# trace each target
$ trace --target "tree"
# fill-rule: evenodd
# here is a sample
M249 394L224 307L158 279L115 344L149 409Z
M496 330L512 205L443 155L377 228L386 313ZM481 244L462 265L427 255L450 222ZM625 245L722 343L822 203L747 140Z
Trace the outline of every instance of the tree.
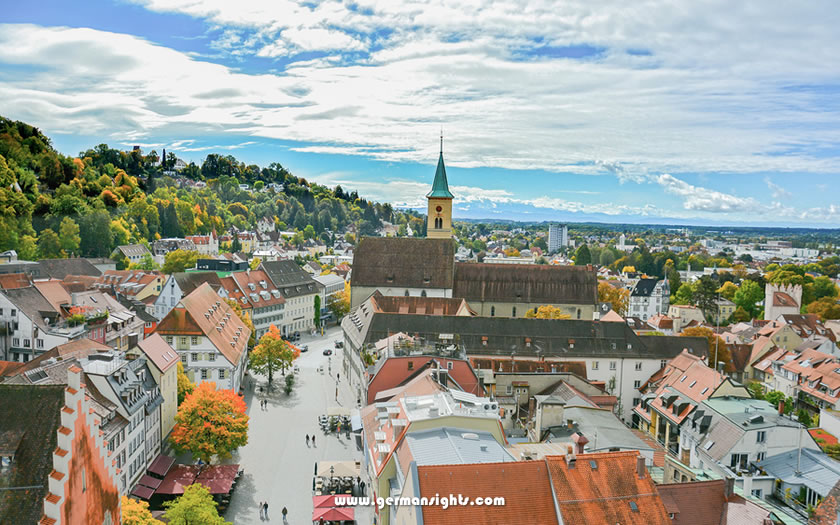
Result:
M694 292L692 284L688 283L682 283L676 291L675 291L673 299L671 300L671 304L678 305L689 305L693 304L694 300Z
M738 306L733 314L733 320L736 322L746 322L751 320L752 316L743 308Z
M59 231L60 243L61 247L67 255L78 253L81 240L79 233L80 229L77 223L71 217L64 217L60 224Z
M754 318L757 309L756 304L764 298L764 290L759 284L751 280L743 280L733 297L733 301L738 307L742 308Z
M829 297L825 297L814 301L807 305L806 310L809 313L817 315L823 321L834 319L840 319L840 305L838 305L835 299Z
M262 261L259 257L254 257L249 264L249 266L252 271L258 269Z
M234 232L232 237L233 237L230 247L230 251L233 253L241 252L242 248L241 242L239 239L238 233Z
M177 381L178 405L180 406L188 395L192 393L195 389L195 384L184 371L183 363L180 360L177 365Z
M727 281L716 291L724 298L731 301L733 300L734 296L738 289L737 285L730 281Z
M137 263L128 265L130 269L136 269L150 271L158 270L159 268L157 263L153 259L150 253L145 253L143 260Z
M309 224L304 228L303 233L305 239L311 239L315 237L316 235L315 229L312 224Z
M586 244L582 244L576 251L574 257L574 261L575 265L581 266L591 264L591 255L589 250Z
M40 259L44 259L57 258L61 256L61 244L58 235L51 229L47 228L40 233L38 240L38 255Z
M81 243L80 248L81 255L87 257L106 257L112 252L112 239L110 225L110 215L105 210L100 210L92 213L81 218L79 222Z
M611 304L613 310L617 313L622 316L626 315L629 303L630 292L626 289L613 287L609 283L603 282L598 283L598 298L599 302L607 302Z
M812 419L810 414L804 409L800 409L797 414L797 418L799 422L807 428L810 428L812 425Z
M194 268L199 257L199 252L191 250L184 250L178 249L166 254L164 259L164 263L161 270L164 274L169 274L186 271L189 268Z
M564 312L561 308L549 305L542 305L537 308L536 311L532 310L527 311L525 316L526 318L549 319L570 319L571 317L569 314Z
M37 259L37 241L36 237L29 235L24 235L21 239L18 251L19 260L34 261Z
M155 519L150 512L148 503L146 502L122 496L121 505L121 521L122 525L165 525L160 521Z
M608 249L604 249L600 254L599 258L599 262L601 266L608 266L615 262L616 258L612 251Z
M203 381L181 404L175 417L176 424L169 439L178 453L188 452L195 458L209 464L213 457L226 458L230 456L232 451L248 443L248 420L245 401L236 393L231 390L217 390L215 384Z
M717 292L718 286L715 280L710 276L702 275L695 284L693 298L696 305L703 313L707 317L717 311Z
M236 314L245 325L250 330L250 334L248 342L249 347L253 347L256 343L256 331L250 315L242 309L238 301L231 299L225 299L225 302L233 309Z
M320 328L321 320L321 299L319 294L315 294L314 301L314 324L317 330Z
M635 266L626 265L622 267L621 273L624 274L632 273L636 273L636 269Z
M723 339L716 335L712 329L706 327L697 326L684 329L680 335L687 337L705 337L708 342L708 347L709 355L708 362L710 367L719 371L717 367L717 363L724 363L724 368L731 360L730 353ZM717 354L717 360L714 359Z
M784 402L784 413L789 415L793 410L793 398L785 395L782 391L774 390L764 394L764 399L772 405L777 408L781 402Z
M183 495L172 501L164 503L166 510L165 517L170 525L231 525L218 515L217 505L208 489L201 484L197 483L186 488Z
M830 278L825 276L820 276L815 278L812 287L814 300L818 300L822 298L836 298L838 295L838 288Z
M349 312L350 306L350 296L349 283L345 282L345 289L342 291L335 294L332 301L328 305L336 320L339 321Z
M286 369L290 368L293 362L300 354L299 350L281 337L279 330L273 325L271 325L268 332L261 337L258 345L252 350L249 361L249 367L255 372L268 375L270 385L273 380L273 374L275 370L280 370L285 374Z

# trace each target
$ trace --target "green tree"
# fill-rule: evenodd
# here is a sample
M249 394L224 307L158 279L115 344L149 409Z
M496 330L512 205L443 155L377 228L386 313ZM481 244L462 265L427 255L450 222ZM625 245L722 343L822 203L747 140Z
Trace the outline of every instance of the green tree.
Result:
M731 281L727 281L716 291L724 298L731 301L733 300L734 296L738 289L738 286Z
M812 419L810 414L804 409L800 409L797 414L797 418L799 422L807 428L810 428L812 425Z
M586 244L582 244L575 252L574 259L575 265L583 266L584 265L591 264L591 255L589 250Z
M836 298L838 295L838 288L830 278L825 276L819 276L814 279L813 285L813 296L815 300L828 297L829 298Z
M716 301L718 297L717 292L718 286L715 280L710 276L703 275L695 282L693 298L696 305L703 313L707 317L715 313L717 309Z
M835 319L840 319L840 307L834 298L825 297L809 303L805 310L809 313L817 315L823 321Z
M230 250L232 253L236 253L241 251L242 249L242 245L240 240L239 239L238 233L234 232L232 236L233 238L230 246Z
M166 274L182 272L189 268L195 268L197 260L199 257L199 252L191 250L185 250L177 249L165 255L164 262L161 271Z
M320 328L321 312L321 299L319 294L316 294L314 298L314 324L317 330Z
M784 413L789 415L793 410L793 401L792 397L787 396L782 392L777 390L773 390L764 394L764 399L770 403L774 408L778 408L778 407L781 402L784 402Z
M605 249L601 251L599 258L599 262L601 266L608 266L614 263L616 259L614 254L609 249Z
M733 320L736 322L746 322L751 320L752 316L742 307L738 306L733 314Z
M138 269L148 271L153 271L158 270L159 267L157 263L155 263L150 253L145 253L143 260L138 263L133 264L129 265L130 269Z
M303 233L305 239L313 239L316 235L315 229L312 224L309 224L304 228Z
M733 301L738 307L742 308L753 317L755 316L757 309L756 303L764 299L764 291L760 285L754 281L750 280L743 280L733 297Z
M273 375L274 371L279 370L285 374L286 369L290 368L294 360L298 357L300 352L287 341L282 338L280 333L276 326L271 325L268 332L261 337L258 345L252 350L249 361L249 367L254 371L268 376L269 384L273 383Z
M188 395L192 393L195 389L195 384L185 372L182 362L179 359L177 366L177 384L178 406L182 403Z
M186 488L181 496L172 501L163 503L166 509L165 516L169 525L230 525L218 514L217 505L207 488L197 483Z
M40 259L57 258L61 256L61 244L58 235L51 229L47 228L40 233L38 240L38 255Z
M70 217L64 217L60 224L59 230L61 247L68 255L78 253L81 240L79 233L80 233L80 229L77 223Z
M689 305L693 304L694 300L694 292L692 284L688 283L682 283L678 288L675 293L671 303L677 305Z
M21 260L34 261L37 259L37 241L36 237L29 235L24 235L21 239L18 251L18 255Z

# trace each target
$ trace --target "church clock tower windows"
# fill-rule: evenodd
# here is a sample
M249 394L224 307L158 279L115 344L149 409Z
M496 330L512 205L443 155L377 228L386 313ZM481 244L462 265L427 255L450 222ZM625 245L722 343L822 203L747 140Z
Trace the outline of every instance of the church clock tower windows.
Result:
M427 195L428 204L427 213L427 238L452 238L452 204L453 194L449 191L443 156L443 138L441 134L441 146L439 158L434 180L431 191Z

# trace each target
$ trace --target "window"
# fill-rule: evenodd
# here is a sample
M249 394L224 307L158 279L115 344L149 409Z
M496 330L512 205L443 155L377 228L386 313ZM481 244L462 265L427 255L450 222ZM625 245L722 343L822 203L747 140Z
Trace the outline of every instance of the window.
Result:
M634 387L635 389L639 389L641 385L641 381L639 380L635 380L634 383Z
M496 316L495 315L495 306L491 306L490 315L492 317Z
M179 343L180 345L185 346L187 345L187 338L182 336L180 339Z
M763 461L765 459L766 455L766 453L764 452L758 452L756 456L756 461L759 462Z
M208 356L210 362L215 362L216 358L216 354L214 353L209 353Z
M166 336L166 340L167 344L172 345L174 341L174 340L173 336Z
M206 369L202 369L201 372L201 378L202 380L206 380L208 377L208 370Z
M218 373L219 379L226 379L226 370L224 369L219 369Z
M0 315L3 315L4 312L3 308L0 308Z
M39 338L37 339L36 340L36 344L37 348L44 348L44 340Z
M748 458L748 454L739 454L735 453L730 455L730 468L734 470L745 470L747 466Z
M660 361L660 368L665 368L667 364L667 360L664 360L664 359Z
M181 361L183 364L187 364L187 356L186 354L182 354L180 357Z
M447 363L447 368L448 370L452 370L454 365L454 363L450 361L450 362Z
M512 308L512 317L516 318L516 308L514 305Z
M593 361L592 364L592 370L598 370L599 368L599 362L597 361Z
M639 405L641 401L641 398L633 398L633 405L634 407Z
M86 492L86 472L85 467L82 467L81 478L82 476L82 493Z
M17 313L17 310L13 308L14 309L10 309L10 315L12 318L16 317Z
M764 443L766 440L766 431L759 431L757 432L756 441L758 443Z
M408 370L413 370L414 366L414 365L413 361L408 361L407 366Z
M636 362L635 366L635 370L637 371L641 371L642 369L642 362Z
M616 363L615 361L611 361L610 364L610 370L616 370Z
M193 361L194 362L199 360L199 354L197 353L192 353L191 356L191 361Z
M508 395L512 395L513 391L513 389L512 385L507 385L506 388L506 394Z
M753 489L752 488L751 493L754 497L760 498L759 499L763 498L763 490L761 489Z
M30 339L26 338L22 341L24 342L24 346L25 348L29 348L31 344L31 343Z
M191 345L198 345L199 343L199 338L196 336L192 336L190 342Z

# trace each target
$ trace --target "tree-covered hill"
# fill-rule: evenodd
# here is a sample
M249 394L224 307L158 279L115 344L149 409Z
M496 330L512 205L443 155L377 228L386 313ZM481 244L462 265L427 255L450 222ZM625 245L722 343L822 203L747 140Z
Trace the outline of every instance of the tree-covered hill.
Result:
M332 240L327 232L345 231L352 224L360 235L372 235L383 221L408 225L419 235L423 231L423 220L417 213L396 211L388 203L374 203L337 187L333 189L298 178L277 162L265 167L244 164L232 156L209 154L200 167L192 163L175 172L178 157L170 151L162 163L155 150L144 155L140 150L122 151L101 144L74 157L68 157L54 150L49 139L34 126L0 117L0 250L17 249L20 258L32 260L66 255L107 256L115 246L135 242L151 242L157 238L228 231L232 226L241 230L253 228L262 217L273 218L281 230L298 230L297 242L306 237L318 237L330 244ZM283 191L265 190L270 183L282 184ZM253 191L241 190L239 184L248 184Z

